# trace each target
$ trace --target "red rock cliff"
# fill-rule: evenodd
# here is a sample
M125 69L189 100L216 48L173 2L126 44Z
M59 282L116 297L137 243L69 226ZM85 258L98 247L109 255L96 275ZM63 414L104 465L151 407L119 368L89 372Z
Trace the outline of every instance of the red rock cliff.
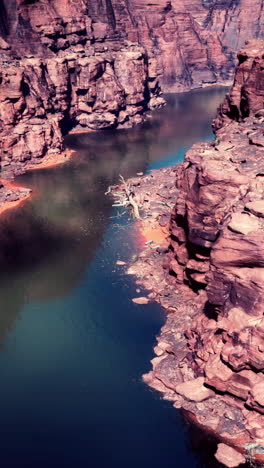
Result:
M146 0L105 0L97 1L79 0L75 2L57 0L27 1L23 0L11 1L1 0L0 30L3 37L12 37L13 46L23 52L26 49L40 53L40 45L46 58L48 48L50 52L57 52L81 42L87 42L87 35L93 42L102 43L108 40L117 44L124 39L141 44L157 58L162 74L163 90L180 90L228 79L232 76L236 54L248 39L264 36L264 10L262 0L155 0L150 3Z
M145 111L162 104L157 77L161 74L163 90L184 90L207 83L223 82L232 75L236 51L246 38L261 36L263 32L263 6L260 0L249 1L162 0L150 2L146 0L75 0L0 0L0 111L1 155L6 176L24 169L29 164L36 163L48 152L52 153L62 151L62 134L74 127L82 129L100 129L130 126L141 122Z
M263 239L264 217L263 177L264 169L264 41L253 41L241 50L234 86L221 107L216 122L217 131L215 142L195 144L187 153L184 162L177 172L177 186L179 191L171 222L171 241L169 259L170 282L174 281L177 288L192 291L168 318L155 349L159 357L153 360L153 371L145 378L153 387L162 390L168 398L187 410L198 423L211 430L225 441L243 451L250 457L264 459L264 263Z
M82 1L56 0L31 1L19 0L7 3L1 0L1 15L0 20L2 39L0 38L1 55L0 84L0 119L2 170L4 176L8 177L25 169L28 165L37 164L44 155L62 151L63 134L72 128L83 129L100 129L130 126L142 122L145 111L163 104L157 79L156 61L142 46L125 40L126 36L121 25L117 24L116 14L111 1L90 3Z
M251 1L247 0L212 0L155 0L150 3L146 0L129 0L131 14L138 31L129 28L130 37L137 38L149 50L153 51L157 59L162 72L161 82L164 91L180 91L199 86L203 83L211 83L220 82L230 79L233 75L234 66L237 53L247 39L262 37L264 33L264 11L262 2L258 0Z

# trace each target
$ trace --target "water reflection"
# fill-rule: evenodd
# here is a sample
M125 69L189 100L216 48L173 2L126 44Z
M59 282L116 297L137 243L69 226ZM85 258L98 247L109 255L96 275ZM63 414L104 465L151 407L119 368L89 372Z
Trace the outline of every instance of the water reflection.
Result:
M226 88L219 88L215 87L192 91L187 93L166 95L167 106L152 113L148 121L139 127L129 130L101 132L86 134L70 135L66 137L66 144L71 148L77 151L81 158L87 161L87 156L90 162L100 160L104 157L106 173L110 167L117 165L116 169L126 176L133 174L140 170L155 167L164 167L167 163L168 154L171 158L170 165L182 160L184 154L181 150L189 147L200 139L208 139L212 137L211 122L215 115L216 110L226 93Z
M71 161L63 166L46 170L31 172L17 178L20 184L33 188L33 198L22 207L3 216L0 231L0 245L1 283L5 292L11 285L17 299L18 291L29 300L43 300L62 296L77 284L97 249L110 220L111 200L103 195L109 185L118 182L119 173L126 177L145 171L150 167L166 165L168 156L172 157L174 163L182 158L181 149L201 138L211 137L210 123L215 111L225 92L224 88L211 88L178 95L167 95L168 106L153 113L150 121L140 127L131 130L73 135L66 136L66 145L77 152ZM0 304L3 296L0 284Z
M121 219L112 219L111 200L103 195L108 186L117 182L120 173L125 177L147 171L150 167L167 165L170 161L177 162L182 156L182 149L198 139L205 139L211 136L210 121L225 91L214 88L177 96L168 96L168 107L153 113L150 121L142 127L133 130L68 136L65 143L77 153L68 164L52 169L32 172L19 177L18 182L33 189L33 198L20 209L3 214L0 230L0 311L0 341L2 348L0 355L1 449L3 466L14 468L26 467L124 468L175 467L175 460L181 460L180 466L193 467L203 466L195 449L190 448L185 428L176 411L152 394L140 382L140 375L148 370L155 335L159 331L163 318L157 304L141 308L128 300L136 294L134 282L114 265L118 257L128 261L136 250L133 244L133 226L124 215Z

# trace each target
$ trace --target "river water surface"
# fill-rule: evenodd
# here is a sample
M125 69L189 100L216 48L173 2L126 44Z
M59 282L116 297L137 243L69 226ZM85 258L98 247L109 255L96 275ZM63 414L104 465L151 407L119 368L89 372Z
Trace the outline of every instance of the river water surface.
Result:
M220 466L213 459L208 442L199 432L186 424L179 413L141 382L141 375L149 370L155 338L165 318L158 305L139 306L130 301L137 295L133 279L124 274L124 267L115 265L117 260L129 261L138 251L137 237L132 222L125 213L121 218L111 205L111 199L103 194L110 184L117 183L119 174L128 177L153 168L164 167L181 161L187 148L197 141L212 139L210 123L226 91L222 88L208 88L185 94L167 96L168 106L153 113L149 123L132 130L67 136L66 145L77 151L71 161L60 167L32 172L18 178L18 182L33 189L33 197L19 209L7 212L1 217L0 238L1 277L0 282L0 441L1 464L3 468L183 468Z

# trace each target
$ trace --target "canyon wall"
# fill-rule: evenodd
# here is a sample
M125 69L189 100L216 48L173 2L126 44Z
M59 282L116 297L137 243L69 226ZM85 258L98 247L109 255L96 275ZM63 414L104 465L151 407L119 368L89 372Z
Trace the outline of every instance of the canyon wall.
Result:
M2 37L2 47L4 47L4 40L9 38L13 48L23 54L25 50L44 55L65 51L70 47L89 42L95 43L97 50L104 50L104 43L110 42L117 46L126 39L145 47L149 55L153 54L156 58L162 75L161 82L164 91L180 91L199 86L203 83L223 82L232 78L237 53L248 39L264 37L264 9L262 0L154 0L150 3L146 0L79 0L75 2L58 0L15 0L9 1L1 0L0 9L0 33Z
M63 147L63 135L73 128L79 130L93 130L132 126L143 121L145 112L163 104L160 94L159 77L164 91L180 91L207 84L229 80L233 72L236 51L247 37L263 36L263 6L261 1L235 0L222 1L188 0L155 0L150 3L146 0L0 0L0 119L2 172L3 177L9 177L40 161L43 156L61 152Z
M234 67L237 53L244 44L246 40L264 36L264 10L262 1L236 0L155 0L150 3L146 0L129 0L130 7L137 30L128 28L130 37L137 40L155 54L162 74L161 79L162 89L169 92L187 90L205 84L224 82L233 78Z
M99 4L87 6L82 0L74 2L53 0L55 1L19 1L6 4L2 3L0 48L2 46L0 77L0 119L2 170L2 177L7 178L39 163L44 156L59 153L63 148L63 135L72 129L79 130L96 130L131 126L142 122L146 111L164 104L160 95L155 58L148 55L142 46L126 41L123 32L117 30L111 5L97 11Z
M214 124L217 129L215 142L195 144L186 154L184 163L177 169L177 187L179 192L171 220L171 245L166 263L169 273L169 280L180 291L185 291L174 311L169 315L155 349L158 357L153 360L153 371L144 378L153 387L163 391L176 407L183 407L196 422L212 431L223 440L245 452L248 457L264 460L264 257L263 244L264 208L264 40L250 42L239 54L239 62L234 85L220 109Z
M24 170L28 164L37 164L47 153L51 155L63 151L63 134L73 128L85 131L129 126L142 122L146 110L163 104L163 100L159 95L159 88L152 59L148 58L143 48L128 43L116 52L87 56L84 52L65 57L43 58L27 57L22 60L2 61L0 95L0 121L2 164L2 176L7 177Z

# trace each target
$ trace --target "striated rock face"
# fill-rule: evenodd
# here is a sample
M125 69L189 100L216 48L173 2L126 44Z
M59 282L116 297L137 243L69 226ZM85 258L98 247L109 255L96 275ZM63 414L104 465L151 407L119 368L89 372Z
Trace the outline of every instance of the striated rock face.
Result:
M264 9L262 0L155 0L151 2L144 0L78 0L74 2L67 0L38 0L34 1L16 0L1 0L0 32L4 41L12 36L12 47L23 54L25 50L35 53L47 55L47 50L52 54L90 41L97 44L97 50L103 50L106 42L117 45L125 39L143 45L150 54L155 54L162 74L163 89L167 91L179 91L199 86L203 83L211 83L225 81L232 77L237 52L248 39L264 37ZM4 42L1 47L6 47Z
M0 119L2 170L2 176L9 177L37 164L48 152L50 156L63 150L63 134L72 129L83 130L96 130L131 126L142 122L146 111L164 104L161 97L155 58L150 56L142 46L125 40L126 37L121 27L117 27L111 2L106 2L104 8L80 0L75 2L54 0L1 2L0 29L1 33L0 44L2 51L0 55Z
M51 155L62 150L62 135L72 128L93 130L132 126L141 122L145 111L163 105L158 82L159 75L165 91L180 91L210 83L224 82L232 76L236 52L246 38L263 36L263 5L261 0L220 1L216 0L155 0L151 3L145 0L0 0L0 110L1 154L3 161L4 176L23 170L27 166L36 164L48 151Z
M261 105L264 101L264 91L263 58L263 48L260 41L250 41L250 43L244 47L238 55L238 66L233 87L226 97L223 103L220 107L216 118L213 124L216 131L224 125L231 122L236 121L238 122L249 116L253 116L259 110Z
M222 82L232 78L237 53L248 39L263 37L264 33L264 11L262 2L258 0L253 1L245 0L236 1L214 0L155 0L150 3L146 0L129 0L134 21L138 26L138 36L140 43L144 44L147 49L153 51L158 60L159 65L162 71L162 86L165 91L181 91L209 83Z
M193 296L187 295L177 307L177 312L170 314L155 350L159 357L153 360L153 371L144 379L153 387L163 391L167 397L175 402L175 406L185 408L198 423L212 431L229 444L237 447L254 458L264 460L264 255L263 244L264 208L264 41L252 42L242 49L234 86L221 107L215 124L218 129L215 142L195 144L186 155L184 162L177 171L177 185L179 192L171 221L171 241L168 265L171 279L179 289L188 287ZM222 453L221 449L218 454L222 461L230 452ZM221 129L220 122L228 122ZM227 466L236 466L229 461Z
M151 70L147 56L143 48L132 45L123 46L118 52L109 55L101 54L88 57L83 54L45 59L28 57L20 61L3 60L1 69L0 104L0 121L2 165L5 177L7 171L16 173L30 163L37 163L43 156L61 151L63 147L63 134L70 129L102 129L133 125L142 122L145 110L160 105L164 102L160 97L155 72Z

